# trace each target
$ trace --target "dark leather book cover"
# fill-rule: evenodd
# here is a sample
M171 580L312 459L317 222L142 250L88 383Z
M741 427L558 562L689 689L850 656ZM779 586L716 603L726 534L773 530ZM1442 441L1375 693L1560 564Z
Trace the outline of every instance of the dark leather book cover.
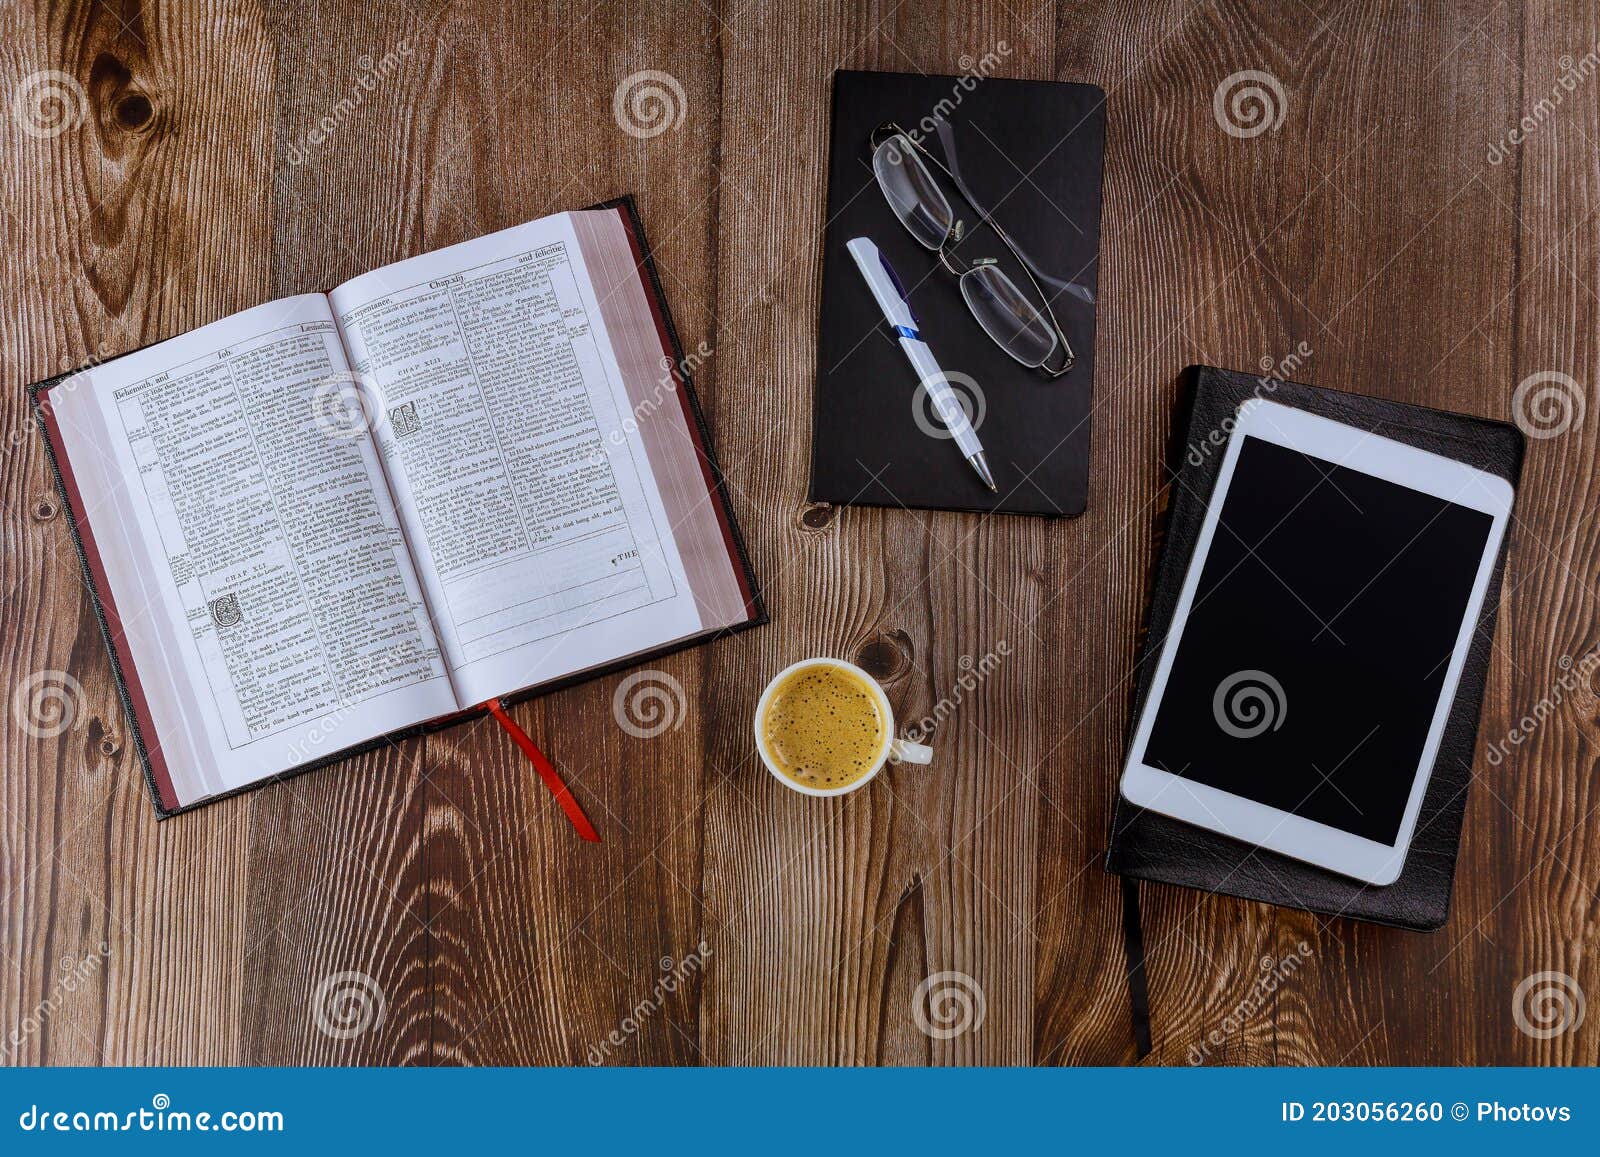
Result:
M983 75L988 57L963 77L848 71L835 72L814 407L811 499L818 502L1075 516L1086 507L1106 95L1093 85L1005 79ZM1070 373L1052 381L1014 361L990 340L967 309L955 276L908 233L888 205L873 174L870 138L875 126L895 121L947 166L1029 258L1078 359ZM999 491L990 493L937 422L915 376L845 247L856 236L869 236L901 277L927 343L957 391L965 395ZM1025 273L945 177L934 175L967 232L957 251L966 260L994 256L1025 294L1033 294Z
M1362 882L1136 807L1117 795L1106 867L1123 876L1186 886L1333 916L1344 916L1416 930L1437 930L1448 918L1456 858L1472 770L1480 708L1490 659L1502 577L1514 526L1501 549L1455 695L1402 873L1394 883L1383 887ZM1129 737L1143 707L1219 471L1230 422L1243 402L1258 395L1472 465L1518 484L1524 449L1523 434L1507 423L1203 366L1190 370L1190 402L1174 433L1168 516L1139 655Z

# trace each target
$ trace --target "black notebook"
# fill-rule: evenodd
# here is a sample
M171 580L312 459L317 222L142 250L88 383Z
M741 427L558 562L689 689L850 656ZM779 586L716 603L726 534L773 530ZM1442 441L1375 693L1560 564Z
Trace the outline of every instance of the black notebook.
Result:
M810 499L820 502L1077 516L1086 506L1100 222L1105 93L1093 85L1002 79L842 71L835 72L815 396ZM1024 252L1077 358L1066 376L1050 381L1012 359L989 339L968 310L956 278L902 226L876 184L869 141L875 126L892 120L903 128L950 172ZM870 237L900 276L924 339L971 413L999 490L991 494L938 424L920 384L844 246L857 235ZM936 174L948 202L968 229L956 252L967 261L994 256L1016 284L1030 294L1029 278L943 174Z
M1449 712L1403 870L1395 882L1381 886L1364 883L1132 805L1117 795L1106 867L1123 876L1177 884L1315 912L1373 921L1416 930L1434 930L1446 921L1473 759L1479 712L1489 663L1506 547L1503 543ZM1515 486L1520 474L1524 443L1521 432L1505 423L1246 374L1198 366L1190 373L1188 410L1176 421L1165 537L1151 595L1130 727L1143 709L1163 640L1167 635L1223 458L1218 448L1242 402L1259 396L1495 473Z
M389 738L481 713L486 702L539 692L766 619L631 199L588 210L556 215L372 270L328 291L271 301L188 333L35 386L32 394L156 809L164 816L368 748Z

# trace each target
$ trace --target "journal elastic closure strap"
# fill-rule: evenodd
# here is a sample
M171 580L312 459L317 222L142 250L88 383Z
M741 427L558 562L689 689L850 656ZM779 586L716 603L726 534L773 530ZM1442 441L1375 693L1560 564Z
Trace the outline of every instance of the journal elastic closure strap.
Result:
M580 836L587 841L600 843L600 837L574 796L554 767L526 733L513 721L497 698L488 700L485 705L488 710L526 756L551 792Z
M1138 895L1138 882L1130 877L1120 877L1123 907L1122 914L1128 985L1137 1058L1142 1060L1152 1052L1152 1041L1146 963Z

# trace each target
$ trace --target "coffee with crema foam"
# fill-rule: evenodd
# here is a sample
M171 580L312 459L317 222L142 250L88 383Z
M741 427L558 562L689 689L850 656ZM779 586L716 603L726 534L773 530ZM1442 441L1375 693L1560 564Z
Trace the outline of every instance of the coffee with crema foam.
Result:
M887 725L878 696L861 678L845 668L823 664L803 667L790 673L774 688L760 722L759 737L766 757L783 775L804 787L827 790L849 786L872 772L885 756Z

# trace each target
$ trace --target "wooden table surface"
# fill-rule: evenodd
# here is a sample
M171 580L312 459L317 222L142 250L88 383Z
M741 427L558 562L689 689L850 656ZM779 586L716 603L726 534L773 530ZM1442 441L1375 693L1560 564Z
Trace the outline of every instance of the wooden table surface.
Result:
M0 1058L13 1063L1133 1063L1118 883L1100 868L1163 489L1161 459L1184 366L1285 364L1297 379L1502 419L1522 382L1566 405L1564 434L1530 439L1450 923L1423 936L1144 884L1155 1060L1278 1063L1598 1062L1600 1018L1551 1036L1518 1029L1518 983L1548 971L1600 995L1595 686L1560 676L1597 645L1600 262L1600 13L1582 4L1039 3L514 2L417 0L335 3L7 1L0 7L3 185L0 685L10 700L0 736ZM488 724L459 727L158 824L146 795L24 390L28 382L389 261L629 190L636 194L686 347L711 349L696 376L774 622L655 665L684 689L684 707L654 739L627 734L612 716L619 675L524 705L514 715L568 771L608 839L583 845L507 741ZM839 66L955 74L992 52L1000 75L1096 82L1106 90L1109 119L1090 510L1071 522L812 507L805 502L830 73ZM903 719L959 701L937 731L938 767L898 770L839 802L787 794L753 756L746 721L762 682L787 662L819 652L857 659L883 678ZM649 69L670 107L655 136L624 132L613 106L623 81ZM38 739L19 726L20 699L56 689L65 714ZM1265 960L1299 962L1279 984L1262 986ZM1255 84L1269 122L1230 96ZM964 691L961 676L993 653L993 672Z

